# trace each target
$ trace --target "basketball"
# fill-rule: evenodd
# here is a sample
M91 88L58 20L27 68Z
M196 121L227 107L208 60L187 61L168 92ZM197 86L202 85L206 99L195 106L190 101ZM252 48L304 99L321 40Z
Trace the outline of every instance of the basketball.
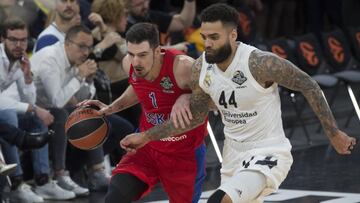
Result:
M96 148L102 145L106 140L108 136L109 130L109 125L107 119L102 115L96 114L97 110L93 107L85 106L87 107L80 107L74 110L69 116L66 122L65 127L65 131L69 142L75 147L84 150L91 150Z

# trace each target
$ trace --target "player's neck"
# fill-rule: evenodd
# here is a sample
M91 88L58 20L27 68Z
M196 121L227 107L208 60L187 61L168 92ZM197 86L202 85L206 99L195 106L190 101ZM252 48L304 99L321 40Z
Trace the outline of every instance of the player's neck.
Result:
M216 64L218 68L224 72L225 72L230 65L233 60L234 56L235 56L238 45L236 43L233 47L232 45L232 50L233 50L230 56L224 61L220 63L218 63Z

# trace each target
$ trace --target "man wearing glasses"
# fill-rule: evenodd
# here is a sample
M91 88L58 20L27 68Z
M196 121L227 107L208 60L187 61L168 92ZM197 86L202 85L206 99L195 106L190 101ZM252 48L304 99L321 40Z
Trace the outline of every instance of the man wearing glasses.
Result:
M91 94L95 94L95 89L92 82L90 82L96 71L97 65L94 60L87 59L92 50L93 40L90 30L81 25L72 27L68 32L63 43L58 42L52 46L46 47L35 53L30 60L33 68L35 84L37 88L37 103L41 106L49 108L52 107L63 108L80 89L83 86L89 85Z
M70 106L75 106L78 97L74 95L80 92L87 98L92 98L95 93L95 88L92 80L97 69L96 61L87 59L92 50L93 40L90 30L83 26L78 25L70 28L65 37L65 41L61 42L45 47L34 54L30 60L33 69L35 86L37 90L37 105L50 110L55 117L54 128L55 133L54 138L51 142L53 162L54 175L58 185L64 189L74 192L78 196L84 196L89 194L88 188L81 187L72 180L65 168L67 141L64 130L64 124L71 109L64 108ZM103 162L103 152L98 150L93 152L91 158L95 162L90 165L92 166ZM37 191L40 193L43 191Z
M87 58L93 49L93 38L90 30L81 24L70 28L65 37L65 41L44 48L35 53L30 60L33 68L35 85L37 89L37 104L50 110L54 115L56 123L59 127L55 136L60 139L52 145L57 153L53 154L56 163L54 167L54 174L58 184L63 188L74 192L79 196L83 196L85 190L74 182L70 185L64 179L71 180L65 171L65 151L67 142L64 130L65 123L68 115L75 107L77 103L86 99L92 99L95 94L95 89L93 81L97 68L96 61ZM87 166L89 189L93 191L106 191L110 180L104 170L104 154L117 147L120 139L127 134L133 131L131 124L121 117L109 116L108 119L112 126L109 139L104 145L104 148L99 148L89 151L82 151L69 147L72 157L66 158L69 163L69 167L78 169L86 162ZM86 159L77 160L74 164L73 158L81 155L86 156Z
M4 122L12 126L31 132L42 132L42 136L48 136L46 127L52 123L54 118L50 112L42 108L35 106L36 96L36 91L33 81L33 77L29 60L26 55L28 32L26 24L20 19L12 18L5 21L3 25L3 32L1 33L0 56L0 121ZM9 163L17 163L16 171L10 175L12 185L10 195L11 201L18 202L42 202L43 198L33 192L27 184L23 180L23 173L20 162L17 146L12 146L5 142L1 142L2 149L5 159ZM40 177L44 174L49 173L48 149L47 145L37 150L32 151L33 162L36 186L39 186L42 182ZM12 97L19 94L19 98Z

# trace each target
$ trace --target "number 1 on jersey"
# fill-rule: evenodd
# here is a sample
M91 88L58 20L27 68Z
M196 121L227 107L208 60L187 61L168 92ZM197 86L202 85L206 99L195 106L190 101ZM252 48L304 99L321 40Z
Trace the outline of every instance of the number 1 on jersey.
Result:
M149 94L149 98L151 98L152 104L154 108L158 108L155 94L156 93L152 92Z
M235 99L235 91L232 91L231 95L228 101L229 102L226 102L226 98L225 93L226 92L222 91L219 99L219 104L225 106L223 107L227 108L228 104L231 105L233 105L236 109L237 107L237 103Z

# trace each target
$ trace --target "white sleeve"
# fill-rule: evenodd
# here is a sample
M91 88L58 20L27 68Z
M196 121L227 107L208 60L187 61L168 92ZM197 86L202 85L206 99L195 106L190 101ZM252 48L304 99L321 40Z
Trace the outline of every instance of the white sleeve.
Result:
M92 83L88 85L90 85L90 92L91 96L90 99L93 99L96 93L96 89L94 85L94 82L90 82Z
M31 104L35 104L36 100L36 89L34 83L35 82L29 83L31 84L26 84L22 73L22 77L21 77L16 81L17 85L18 93L19 91L20 100Z
M43 64L37 64L43 67L39 67L40 71L39 76L47 95L53 106L60 108L64 107L75 93L80 89L81 85L80 81L74 77L66 84L62 87L62 82L59 76L60 75L60 71L64 67L58 67L58 63L57 65L56 62L51 63L50 61L43 61Z
M14 109L15 110L19 113L25 113L27 110L29 106L29 103L20 102L14 98L12 98L1 93L0 94L0 110L10 109Z

